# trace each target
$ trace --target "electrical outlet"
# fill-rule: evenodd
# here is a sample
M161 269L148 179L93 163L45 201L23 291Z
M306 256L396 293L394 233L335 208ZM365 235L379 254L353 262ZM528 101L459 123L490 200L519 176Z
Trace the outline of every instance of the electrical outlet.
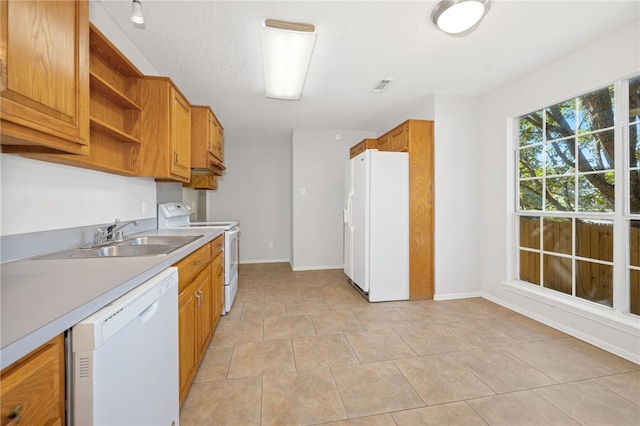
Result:
M268 245L269 249L273 249L274 245L273 242L269 242Z
M142 201L142 213L143 215L148 213L147 204L147 202L146 201Z

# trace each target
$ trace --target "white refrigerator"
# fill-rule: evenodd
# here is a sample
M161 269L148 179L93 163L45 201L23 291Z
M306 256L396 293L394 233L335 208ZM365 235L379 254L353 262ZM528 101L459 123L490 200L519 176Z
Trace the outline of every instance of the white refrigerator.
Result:
M373 302L409 299L409 182L408 153L396 152L382 152L375 150L367 150L346 162L345 171L344 227L344 270L349 279Z

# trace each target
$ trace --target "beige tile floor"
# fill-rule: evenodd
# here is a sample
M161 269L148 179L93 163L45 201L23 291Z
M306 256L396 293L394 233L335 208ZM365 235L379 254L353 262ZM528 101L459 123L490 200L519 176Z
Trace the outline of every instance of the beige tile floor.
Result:
M640 425L640 365L636 365L481 298L459 300L369 303L349 286L341 270L292 272L288 264L241 265L238 294L231 313L222 318L181 411L181 425L487 425Z

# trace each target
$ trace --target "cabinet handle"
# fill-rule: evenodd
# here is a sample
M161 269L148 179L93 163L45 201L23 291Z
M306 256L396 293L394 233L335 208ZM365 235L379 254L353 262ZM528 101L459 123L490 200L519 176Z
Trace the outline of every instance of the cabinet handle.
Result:
M20 422L21 418L21 414L23 409L23 405L21 404L17 404L12 410L9 414L8 417L9 419L13 419L13 422L9 423L10 424L17 424Z
M198 289L195 293L195 297L198 299L197 304L196 310L197 309L199 309L201 305L201 301L199 293L201 291Z
M201 261L203 260L199 259L195 261L194 262L194 266L198 266L203 262Z
M174 152L174 165L177 165L178 163L178 153L176 152Z

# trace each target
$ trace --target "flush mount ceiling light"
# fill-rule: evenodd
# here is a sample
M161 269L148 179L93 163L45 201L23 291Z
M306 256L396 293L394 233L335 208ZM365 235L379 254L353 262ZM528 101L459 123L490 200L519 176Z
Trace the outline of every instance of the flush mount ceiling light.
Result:
M431 15L433 23L441 30L449 34L461 34L475 27L484 16L489 8L489 0L442 0L434 9Z
M265 80L265 96L272 98L294 100L300 99L316 38L316 30L314 25L296 23L266 19L263 24L262 30Z
M144 18L142 12L142 8L141 4L142 0L132 0L131 21L136 24L144 24Z

